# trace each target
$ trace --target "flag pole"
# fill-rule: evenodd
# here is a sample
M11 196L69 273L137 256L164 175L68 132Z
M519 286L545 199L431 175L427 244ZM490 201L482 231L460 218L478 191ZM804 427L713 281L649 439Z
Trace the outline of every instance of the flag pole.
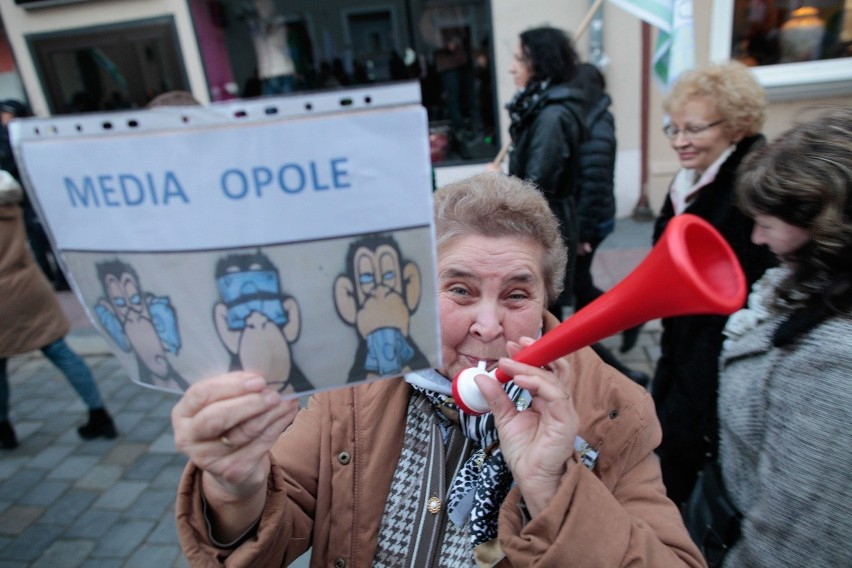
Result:
M574 40L575 41L583 35L593 19L595 14L602 5L604 0L595 0L594 4L590 8L581 22L577 29L575 33Z
M641 27L641 52L642 66L640 127L641 148L640 195L632 215L634 219L642 221L654 220L654 215L649 205L648 185L649 179L648 162L649 117L650 81L649 77L651 62L650 46L651 38L651 25L642 20Z
M604 0L595 0L594 4L589 9L575 32L573 39L575 43L586 31L590 24L595 14L604 2ZM499 168L505 158L511 144L511 138L505 142L492 162L492 166L495 168Z

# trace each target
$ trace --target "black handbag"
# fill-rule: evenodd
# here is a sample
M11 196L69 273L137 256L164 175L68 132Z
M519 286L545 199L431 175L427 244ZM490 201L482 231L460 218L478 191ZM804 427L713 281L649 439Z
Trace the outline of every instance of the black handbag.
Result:
M741 515L726 494L722 479L720 466L716 461L706 464L698 479L684 511L684 519L690 535L703 554L710 568L721 567L725 555L739 538Z

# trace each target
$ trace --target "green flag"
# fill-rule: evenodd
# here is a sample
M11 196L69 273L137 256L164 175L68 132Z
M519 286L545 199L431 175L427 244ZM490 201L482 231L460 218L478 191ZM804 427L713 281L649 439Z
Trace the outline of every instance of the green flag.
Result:
M615 4L658 29L657 43L654 51L653 66L655 75L665 88L669 88L683 71L695 66L695 53L692 0L609 0Z

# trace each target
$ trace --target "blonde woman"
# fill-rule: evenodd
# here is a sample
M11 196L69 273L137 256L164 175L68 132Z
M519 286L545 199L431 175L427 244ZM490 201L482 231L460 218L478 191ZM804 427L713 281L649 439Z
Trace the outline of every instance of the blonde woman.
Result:
M765 138L760 133L765 117L765 93L746 66L733 62L708 66L685 74L677 82L664 104L669 120L664 130L681 166L671 185L654 230L654 243L658 240L670 220L676 215L688 213L700 216L712 224L730 244L740 261L750 286L775 260L766 248L749 241L753 222L736 208L734 197L734 185L738 166L751 151L765 144ZM716 454L717 438L716 402L718 363L726 318L722 316L682 316L662 319L661 354L651 386L663 430L663 441L659 449L664 482L671 498L679 504L686 500L704 463Z

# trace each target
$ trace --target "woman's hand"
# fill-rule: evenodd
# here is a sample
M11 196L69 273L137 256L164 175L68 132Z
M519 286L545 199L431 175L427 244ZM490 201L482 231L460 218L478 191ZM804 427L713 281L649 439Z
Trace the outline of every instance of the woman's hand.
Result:
M192 385L171 411L176 446L199 468L204 471L203 484L204 495L213 510L219 505L229 505L229 515L236 525L244 524L244 516L252 523L259 515L265 500L266 483L270 466L267 453L278 437L293 421L299 409L298 399L281 400L279 392L268 386L262 377L246 372L234 372L201 381ZM231 531L227 527L216 532L227 536ZM246 508L245 515L230 507Z
M579 427L579 420L571 399L568 378L570 371L567 362L561 358L545 368L538 368L503 357L499 363L500 369L512 378L517 385L528 390L532 397L532 405L524 411L518 411L498 382L484 375L476 376L475 381L491 407L499 436L501 450L523 495L528 509L533 516L539 513L556 493L560 482L569 465L576 463L572 460L574 443ZM522 338L520 345L512 342L508 344L509 356L516 354L522 347L533 343L532 338Z

